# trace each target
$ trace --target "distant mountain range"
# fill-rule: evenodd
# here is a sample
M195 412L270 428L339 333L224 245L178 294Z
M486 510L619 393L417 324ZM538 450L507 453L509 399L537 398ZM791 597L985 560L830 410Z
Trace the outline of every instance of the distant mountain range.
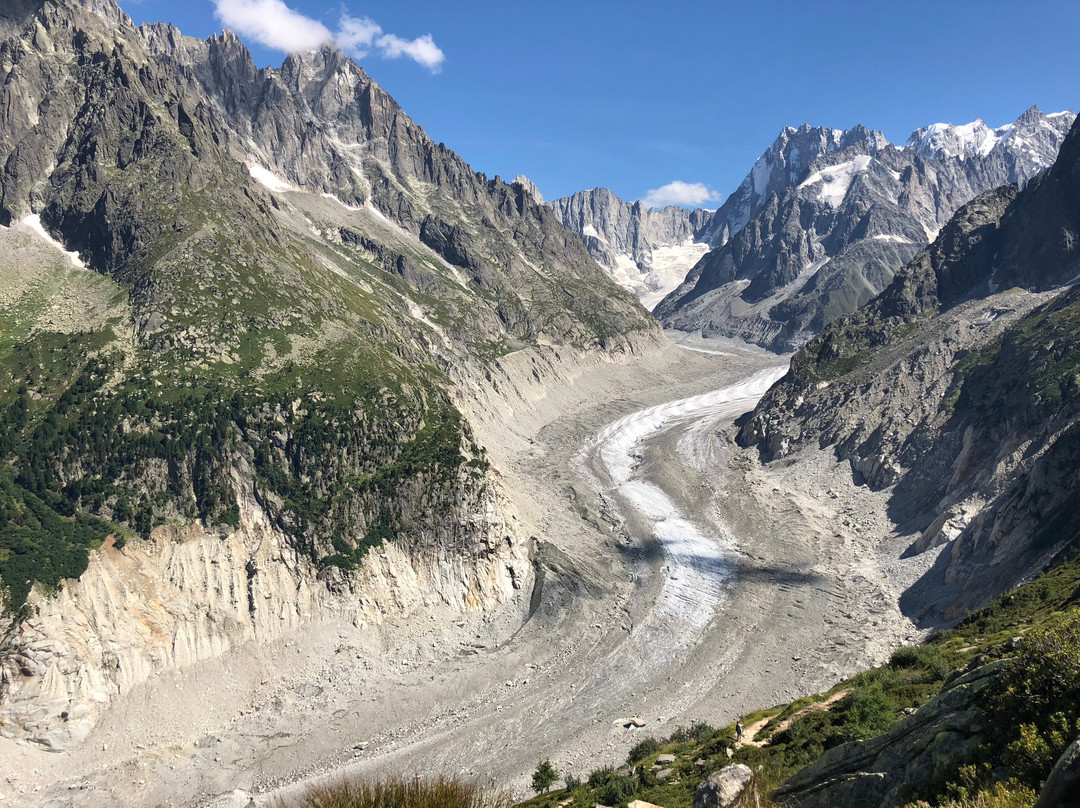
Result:
M586 191L549 203L561 221L580 236L592 255L649 308L684 267L687 276L655 305L654 313L666 327L745 339L782 352L799 346L839 315L853 310L882 290L901 267L930 242L957 209L981 193L1006 183L1024 183L1052 163L1075 116L1071 111L1045 114L1033 106L1012 123L993 130L980 120L966 125L936 124L916 130L902 148L891 144L882 133L858 125L848 131L818 127L785 128L716 212L670 208L654 212L623 201L605 189Z

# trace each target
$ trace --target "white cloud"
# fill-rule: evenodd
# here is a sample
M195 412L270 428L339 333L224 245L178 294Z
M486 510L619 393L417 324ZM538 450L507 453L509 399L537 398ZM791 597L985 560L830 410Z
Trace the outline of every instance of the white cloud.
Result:
M376 38L383 34L380 26L369 18L355 18L343 13L340 21L336 42L340 48L356 58L362 58L367 55Z
M430 34L423 35L412 40L405 40L390 33L381 37L377 42L384 56L388 58L397 58L403 55L436 72L440 69L445 56L441 50L435 43Z
M373 49L386 58L397 58L405 56L426 67L433 72L438 72L446 56L435 43L431 35L427 34L412 40L408 40L393 34L385 34L379 25L369 18L358 18L343 14L340 20L336 41L339 47L347 53L357 59L365 58Z
M333 34L324 25L289 8L280 0L215 0L216 14L223 24L242 36L249 37L266 46L289 53L313 49L334 39Z
M710 189L704 183L688 183L680 181L674 181L659 188L650 190L641 200L644 206L650 208L659 208L671 205L676 205L690 207L700 207L709 202L719 201L720 193Z
M377 23L367 17L352 17L344 12L340 18L337 32L333 32L323 24L290 8L281 0L213 0L218 20L242 36L249 37L266 46L289 53L313 49L332 41L353 58L362 59L374 52L385 58L407 57L436 73L446 58L429 33L411 40L385 33Z

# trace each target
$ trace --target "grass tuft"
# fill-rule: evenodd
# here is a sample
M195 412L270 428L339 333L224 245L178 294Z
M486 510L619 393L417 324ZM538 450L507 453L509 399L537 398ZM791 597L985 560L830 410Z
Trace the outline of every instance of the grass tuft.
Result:
M471 781L441 775L433 778L415 778L391 777L372 780L347 778L329 785L313 787L296 802L277 801L275 808L508 808L511 802L507 792L483 788Z

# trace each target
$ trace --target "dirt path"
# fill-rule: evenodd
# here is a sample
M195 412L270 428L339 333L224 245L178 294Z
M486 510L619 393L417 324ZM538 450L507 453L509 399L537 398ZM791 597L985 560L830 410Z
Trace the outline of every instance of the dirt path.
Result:
M850 693L850 688L839 691L822 701L811 704L797 711L779 723L773 732L773 736L788 729L796 720L810 713L830 710L832 706ZM759 742L756 738L757 734L771 722L774 717L770 716L761 719L749 725L744 728L744 740L739 745L749 745L759 747L768 745L769 741L765 740Z

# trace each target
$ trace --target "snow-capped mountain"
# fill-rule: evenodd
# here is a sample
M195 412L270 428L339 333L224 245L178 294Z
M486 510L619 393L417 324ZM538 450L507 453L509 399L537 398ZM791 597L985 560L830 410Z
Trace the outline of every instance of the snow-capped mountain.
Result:
M637 295L645 307L650 309L681 283L689 270L710 248L708 241L701 233L713 215L711 211L700 209L691 211L675 206L653 209L647 208L640 202L626 202L607 188L595 188L547 203L562 223L581 238L590 253L620 285Z
M767 203L771 197L799 183L805 176L810 166L826 154L851 150L871 156L890 144L881 132L869 130L861 125L848 130L813 127L805 124L797 128L786 127L765 153L758 158L750 172L714 215L705 230L706 240L716 247L721 246L742 229Z
M740 337L780 351L798 347L832 320L866 302L887 285L895 273L929 243L958 208L983 192L1007 183L1024 183L1052 163L1075 116L1071 111L1046 115L1033 106L1011 124L992 129L980 120L963 126L938 124L915 131L902 148L892 145L880 134L860 126L846 132L809 128L785 129L702 231L715 248L693 267L682 284L653 311L667 327Z

